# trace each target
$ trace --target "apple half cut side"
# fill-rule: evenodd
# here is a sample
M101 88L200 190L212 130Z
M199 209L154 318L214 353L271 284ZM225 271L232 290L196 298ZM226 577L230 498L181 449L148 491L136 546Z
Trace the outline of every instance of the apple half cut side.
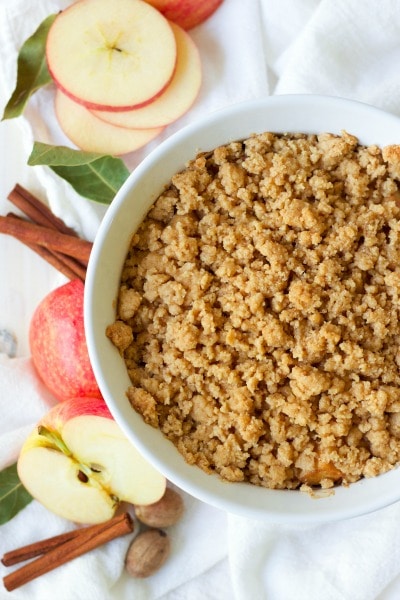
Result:
M108 0L80 0L59 13L50 28L46 43L46 57L48 69L56 85L76 101L93 109L126 110L144 105L159 95L169 83L173 75L176 61L176 44L174 35L166 18L149 4L141 0L119 0L115 3Z
M202 77L202 70L199 52L193 40L182 28L171 22L170 24L175 36L177 48L177 59L175 73L170 83L163 93L150 103L143 107L124 112L108 111L92 111L97 117L107 122L118 126L136 129L166 126L175 121L189 110L199 93Z
M175 22L186 30L188 30L200 24L210 17L222 3L224 0L147 0L147 2L159 10L166 18Z
M158 501L164 494L166 487L166 478L146 461L125 436L102 399L84 398L74 398L63 402L51 409L24 443L17 462L18 474L23 485L33 497L55 514L72 521L86 524L102 522L111 518L121 502L147 505Z
M96 117L90 110L74 101L58 89L55 95L55 111L58 122L65 135L79 148L84 151L116 155L123 155L141 148L161 133L163 127L147 129L130 129L110 124Z

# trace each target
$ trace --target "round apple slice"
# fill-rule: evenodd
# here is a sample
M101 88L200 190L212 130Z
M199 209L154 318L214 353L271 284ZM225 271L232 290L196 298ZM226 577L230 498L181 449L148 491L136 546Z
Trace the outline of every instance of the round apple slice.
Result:
M176 60L176 46L175 37L169 23L161 13L143 0L119 0L115 3L108 0L80 0L58 14L49 31L46 43L46 58L49 71L57 86L77 102L94 109L125 110L145 105L160 94L168 84L173 76Z
M200 57L197 47L189 35L178 25L170 23L175 36L177 48L177 59L175 73L170 83L163 93L146 106L128 111L92 111L98 118L115 125L131 128L145 128L165 126L178 119L191 107L197 96L201 85L202 73Z
M133 151L143 146L153 139L161 132L163 128L141 129L129 129L113 125L98 118L90 111L82 105L77 103L64 94L61 90L57 90L55 100L55 109L59 125L69 139L79 148L86 151L117 155L122 155Z

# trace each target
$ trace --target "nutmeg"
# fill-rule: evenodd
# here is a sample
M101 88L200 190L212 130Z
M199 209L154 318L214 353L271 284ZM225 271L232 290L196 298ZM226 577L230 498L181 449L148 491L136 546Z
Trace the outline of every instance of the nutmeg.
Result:
M166 533L159 529L150 529L138 534L131 544L128 550L125 561L125 566L127 571L130 576L138 578L145 578L150 576L156 572L166 561L170 552L170 541Z
M162 528L174 525L181 517L184 511L184 505L182 497L178 492L168 486L163 496L159 501L149 505L140 505L135 506L135 513L137 518L143 523L151 527Z

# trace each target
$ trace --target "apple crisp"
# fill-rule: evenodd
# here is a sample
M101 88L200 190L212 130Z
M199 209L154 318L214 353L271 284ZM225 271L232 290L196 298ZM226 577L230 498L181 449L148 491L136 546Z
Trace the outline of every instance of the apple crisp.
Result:
M400 461L400 192L400 146L365 146L346 131L339 135L274 134L266 132L200 154L170 180L134 236L122 272L116 319L105 332L124 358L132 384L126 392L133 408L174 443L187 462L229 481L244 481L269 488L286 489L347 485L361 478L375 476L395 467Z

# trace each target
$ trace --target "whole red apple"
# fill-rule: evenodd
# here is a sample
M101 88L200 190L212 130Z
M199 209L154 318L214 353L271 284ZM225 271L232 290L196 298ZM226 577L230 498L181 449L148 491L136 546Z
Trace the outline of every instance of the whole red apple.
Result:
M73 397L102 397L90 363L85 336L83 314L84 285L81 280L76 279L53 290L38 305L31 319L29 331L29 340L32 359L38 373L46 386L60 401Z
M223 0L145 0L150 4L161 12L167 19L172 21L179 25L185 30L189 30L202 23L211 16L222 3Z

